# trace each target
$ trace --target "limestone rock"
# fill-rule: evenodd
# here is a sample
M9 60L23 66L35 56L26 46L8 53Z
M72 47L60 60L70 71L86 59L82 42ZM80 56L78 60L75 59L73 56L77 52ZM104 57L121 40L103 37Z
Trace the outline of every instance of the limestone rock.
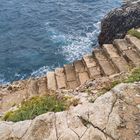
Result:
M140 140L140 111L139 107L140 103L140 82L136 83L130 84L121 84L112 89L112 90L97 98L94 103L84 102L75 107L71 107L69 110L55 113L51 112L41 115L37 117L33 120L28 120L21 122L14 123L12 122L3 122L5 121L0 122L0 140L5 140L10 139L19 140L80 140L78 139L85 140Z

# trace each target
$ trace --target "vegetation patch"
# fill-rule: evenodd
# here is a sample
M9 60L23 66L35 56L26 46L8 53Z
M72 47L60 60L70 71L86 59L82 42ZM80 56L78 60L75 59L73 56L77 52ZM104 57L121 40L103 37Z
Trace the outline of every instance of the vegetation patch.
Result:
M138 38L139 40L140 38L140 32L136 31L138 30L132 29L128 31L128 35L129 34Z
M65 110L67 107L66 101L63 99L58 99L57 97L53 96L35 96L37 97L33 97L30 99L21 103L20 107L16 110L14 111L10 111L5 114L3 118L3 120L7 121L11 121L16 122L30 119L34 119L37 116L47 112L59 112Z
M140 68L138 68L133 71L132 72L130 75L131 76L127 76L129 77L127 78L122 82L127 83L131 83L140 81Z
M121 83L131 83L140 81L140 68L137 68L133 70L127 78L123 78L122 76L122 79L117 80L110 82L111 83L107 85L102 89L101 94L105 94L104 93L111 90L112 88Z
M17 110L8 112L4 115L3 120L7 121L11 121L16 122L30 119L34 119L37 116L43 114L47 112L58 112L66 110L70 105L76 106L77 105L79 101L78 99L74 99L68 96L69 97L63 96L65 97L58 97L54 95L49 95L51 96L39 96L33 97L30 99L21 103ZM140 81L140 68L137 68L132 71L127 78L122 77L121 79L117 80L115 80L109 83L101 89L100 93L97 95L99 96L110 90L115 86L120 83L131 83ZM91 100L91 102L94 102L94 100Z

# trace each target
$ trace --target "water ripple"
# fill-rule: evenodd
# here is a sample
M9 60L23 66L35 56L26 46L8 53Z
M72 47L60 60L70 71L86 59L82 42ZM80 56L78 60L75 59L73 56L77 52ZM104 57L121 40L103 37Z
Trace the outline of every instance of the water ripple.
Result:
M100 22L104 15L113 8L117 7L121 5L121 0L29 0L0 0L0 18L0 66L0 83L6 82L10 82L14 80L22 79L26 78L30 76L39 76L45 74L49 70L51 70L66 63L71 62L76 59L80 59L82 55L86 53L91 52L93 46L97 44L97 38L100 28Z

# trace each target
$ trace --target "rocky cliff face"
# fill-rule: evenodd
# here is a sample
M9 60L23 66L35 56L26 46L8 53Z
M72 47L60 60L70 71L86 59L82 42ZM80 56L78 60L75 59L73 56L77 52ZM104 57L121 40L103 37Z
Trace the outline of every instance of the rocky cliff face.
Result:
M107 16L102 20L101 25L101 32L99 36L99 43L100 45L108 43L112 43L113 40L118 38L119 39L124 37L128 30L134 27L139 27L140 25L140 3L139 1L131 2L129 1L128 3L124 5L120 8L118 8L114 10L107 14Z
M50 112L37 117L33 120L29 120L15 123L11 122L0 122L0 140L139 140L140 138L140 82L132 84L121 84L112 89L112 90L97 98L94 103L88 102L84 102L75 107L70 108L68 111L60 112L56 113Z

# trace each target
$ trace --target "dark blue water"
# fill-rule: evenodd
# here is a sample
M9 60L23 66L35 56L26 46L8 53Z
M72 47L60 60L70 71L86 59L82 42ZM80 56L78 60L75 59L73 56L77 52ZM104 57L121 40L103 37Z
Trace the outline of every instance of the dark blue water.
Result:
M30 76L36 76L47 73L47 71L59 66L61 66L65 63L73 62L73 60L81 58L82 55L91 51L93 46L97 44L97 36L99 32L100 26L100 21L106 13L112 9L121 5L121 0L0 0L0 83L9 82L20 79L26 78Z

